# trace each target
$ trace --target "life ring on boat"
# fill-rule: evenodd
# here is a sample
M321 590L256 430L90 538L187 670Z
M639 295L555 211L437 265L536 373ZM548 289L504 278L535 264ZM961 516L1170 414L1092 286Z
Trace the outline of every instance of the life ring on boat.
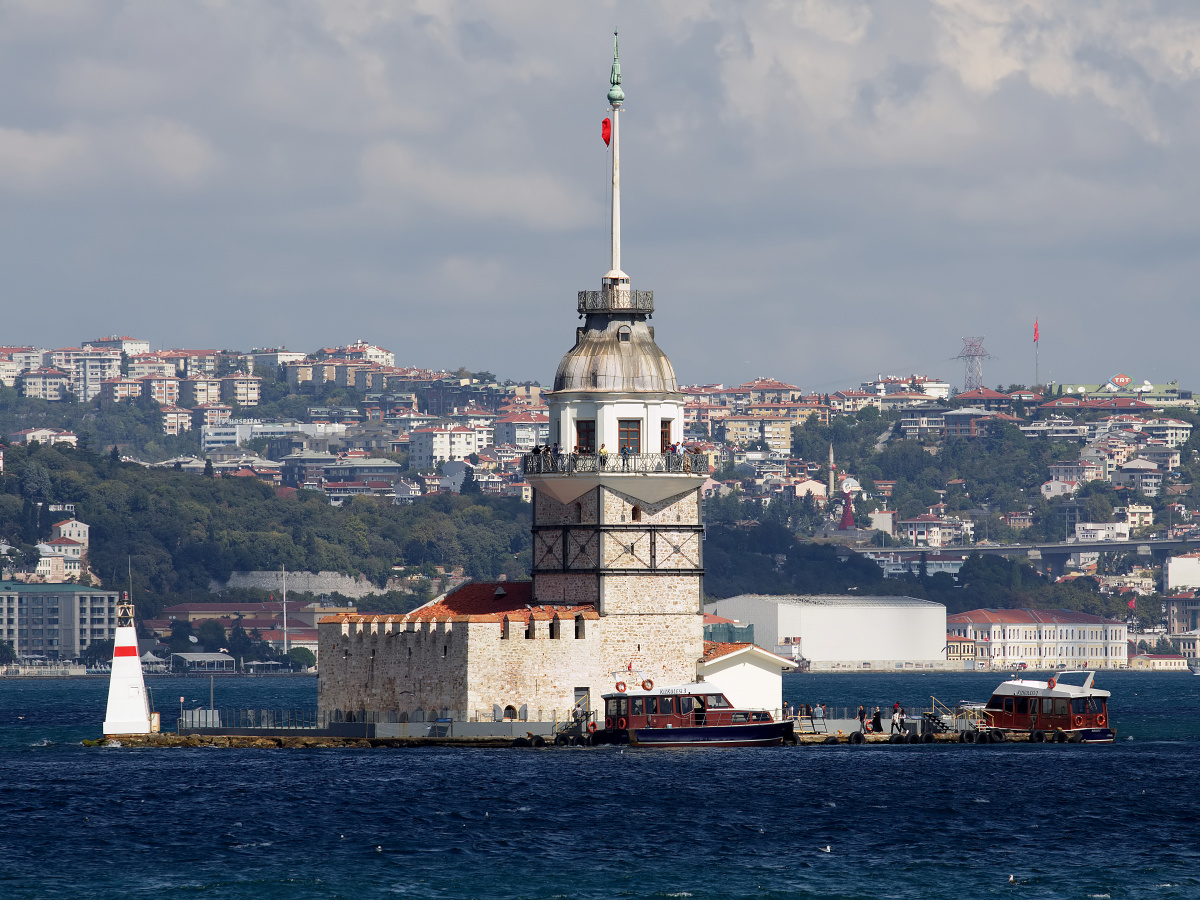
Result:
M597 724L593 721L588 723L587 729L589 733L594 733L597 729Z
M1056 684L1056 680L1052 675L1047 682L1047 687L1052 690Z
M613 717L606 717L606 729L611 729L613 726Z
M621 693L625 693L627 689L626 683L622 681L623 682L617 682L615 686L617 692Z
M1074 720L1075 727L1080 727L1084 725L1084 720L1083 716L1079 716L1077 715Z
M1106 717L1102 714L1096 715L1096 724L1099 726L1104 726L1106 723Z
M646 679L641 683L642 690L649 691L653 689L654 683L651 679Z
M625 730L627 726L626 719L622 717L617 719L617 728L621 730Z

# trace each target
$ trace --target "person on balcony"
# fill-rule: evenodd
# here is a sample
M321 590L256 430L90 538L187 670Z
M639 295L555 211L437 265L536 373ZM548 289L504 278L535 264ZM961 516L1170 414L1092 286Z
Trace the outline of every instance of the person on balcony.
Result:
M608 454L606 449L606 445L602 443L600 447L598 455L599 457L599 466L602 471L606 468Z

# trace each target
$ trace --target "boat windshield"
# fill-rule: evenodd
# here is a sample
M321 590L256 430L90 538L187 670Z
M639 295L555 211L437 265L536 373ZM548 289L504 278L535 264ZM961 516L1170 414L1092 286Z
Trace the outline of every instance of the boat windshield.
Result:
M709 694L705 696L705 705L710 709L731 708L732 704L726 699L724 695L718 694Z

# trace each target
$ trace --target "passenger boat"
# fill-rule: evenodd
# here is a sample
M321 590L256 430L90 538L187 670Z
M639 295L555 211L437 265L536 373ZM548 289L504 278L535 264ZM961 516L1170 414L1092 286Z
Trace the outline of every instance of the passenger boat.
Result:
M712 684L695 683L657 688L647 679L638 689L628 689L624 683L618 682L614 691L603 695L605 714L604 729L596 732L595 738L598 743L627 744L633 746L673 747L739 747L772 746L797 742L792 719L776 720L770 711L734 708L725 695Z
M1109 717L1107 702L1110 692L1094 688L1095 670L1053 674L1045 681L1019 679L1002 682L981 710L980 731L986 729L992 741L1003 740L1006 734L1019 733L1028 734L1030 740L1036 742L1049 740L1091 743L1112 743L1116 734ZM1084 675L1081 685L1064 681L1066 677Z

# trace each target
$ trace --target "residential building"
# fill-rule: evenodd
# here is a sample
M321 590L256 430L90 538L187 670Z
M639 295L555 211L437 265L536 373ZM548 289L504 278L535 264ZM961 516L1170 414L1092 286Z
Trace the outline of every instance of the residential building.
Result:
M1075 526L1075 541L1082 542L1113 541L1129 541L1130 524L1126 522L1100 523L1079 522Z
M1121 466L1111 479L1114 487L1123 487L1140 491L1145 497L1156 497L1161 489L1162 475L1157 465L1147 460L1139 459L1132 459Z
M179 389L180 379L173 376L166 377L156 376L151 376L140 379L142 386L142 396L147 397L164 406L173 406L179 401Z
M899 533L914 546L923 546L936 548L952 544L969 542L973 536L973 523L954 519L947 519L931 514L923 514L913 518L899 521Z
M54 523L52 527L52 535L54 539L65 538L81 545L85 553L89 545L90 525L73 518Z
M21 396L28 398L35 398L50 401L61 401L72 390L70 374L62 369L51 367L41 367L21 374L17 380Z
M114 336L99 338L85 342L83 346L90 346L97 349L114 350L131 358L150 353L150 341L126 336Z
M416 468L433 468L447 461L461 461L483 449L478 431L462 426L433 426L414 430L409 434L409 464Z
M112 378L106 380L101 384L100 397L102 407L108 407L116 403L141 398L143 389L142 381L129 378Z
M883 396L888 394L913 393L924 395L926 400L948 400L950 393L950 383L926 376L914 374L906 377L878 375L874 381L861 384L861 391Z
M1147 422L1142 428L1143 433L1154 439L1163 441L1169 448L1178 448L1189 440L1193 427L1190 423L1180 420L1168 418L1163 418Z
M1065 482L1072 482L1082 484L1101 479L1101 470L1097 464L1088 460L1081 459L1076 461L1055 463L1049 466L1049 473L1052 481Z
M35 441L42 444L67 444L71 446L77 446L77 437L74 433L63 430L48 428L34 428L12 433L8 436L9 443L17 443L28 444Z
M1161 472L1168 472L1177 469L1181 462L1181 454L1179 449L1174 449L1159 443L1149 443L1137 450L1137 458L1146 460L1155 464Z
M953 399L956 404L960 403L966 406L979 407L990 412L1010 412L1013 398L1009 395L986 388L980 388L958 394Z
M191 428L198 430L206 426L216 426L228 424L232 416L232 407L227 405L213 402L199 404L191 410Z
M176 377L176 368L172 361L162 359L153 355L131 359L128 366L128 377L134 379L141 379L147 377Z
M1078 490L1081 484L1077 481L1061 481L1053 480L1044 483L1041 487L1041 492L1046 500L1050 500L1058 497L1074 495Z
M9 643L20 656L44 657L50 659L73 659L78 657L91 642L110 640L115 638L117 593L73 584L1 582L0 590L0 639Z
M221 402L221 394L222 380L217 378L201 375L195 375L180 380L178 402L183 406L193 408L207 404L216 404Z
M979 609L947 616L947 631L953 635L975 641L977 663L992 668L1010 668L1023 664L1031 668L1124 668L1127 664L1127 626L1122 622L1069 610Z
M740 390L747 392L747 399L750 404L783 404L795 402L802 398L802 390L796 386L784 383L769 377L759 377L740 386Z
M1130 506L1114 508L1114 513L1119 516L1132 528L1148 527L1154 525L1154 515L1152 507L1148 505L1139 505L1131 504Z
M900 421L901 431L906 439L913 440L939 439L945 435L945 415L948 411L947 407L922 405L908 410L904 413Z
M493 443L500 445L510 445L526 451L537 445L544 446L550 444L550 426L549 417L543 414L523 411L516 411L503 416L495 420L493 435ZM569 451L571 447L562 447L564 452Z
M44 365L67 372L71 376L70 391L80 400L89 401L99 394L101 384L105 379L120 377L121 355L120 350L98 349L86 346L81 348L63 348L47 351L44 357Z
M172 405L164 405L160 410L162 417L162 426L164 434L177 435L191 430L192 424L192 412Z
M298 363L306 359L306 354L299 351L290 351L283 348L256 348L251 351L250 355L252 359L252 369L263 368L274 370L281 366L291 363Z
M221 378L221 401L244 407L258 405L261 399L261 380L258 376L246 375L232 375Z

